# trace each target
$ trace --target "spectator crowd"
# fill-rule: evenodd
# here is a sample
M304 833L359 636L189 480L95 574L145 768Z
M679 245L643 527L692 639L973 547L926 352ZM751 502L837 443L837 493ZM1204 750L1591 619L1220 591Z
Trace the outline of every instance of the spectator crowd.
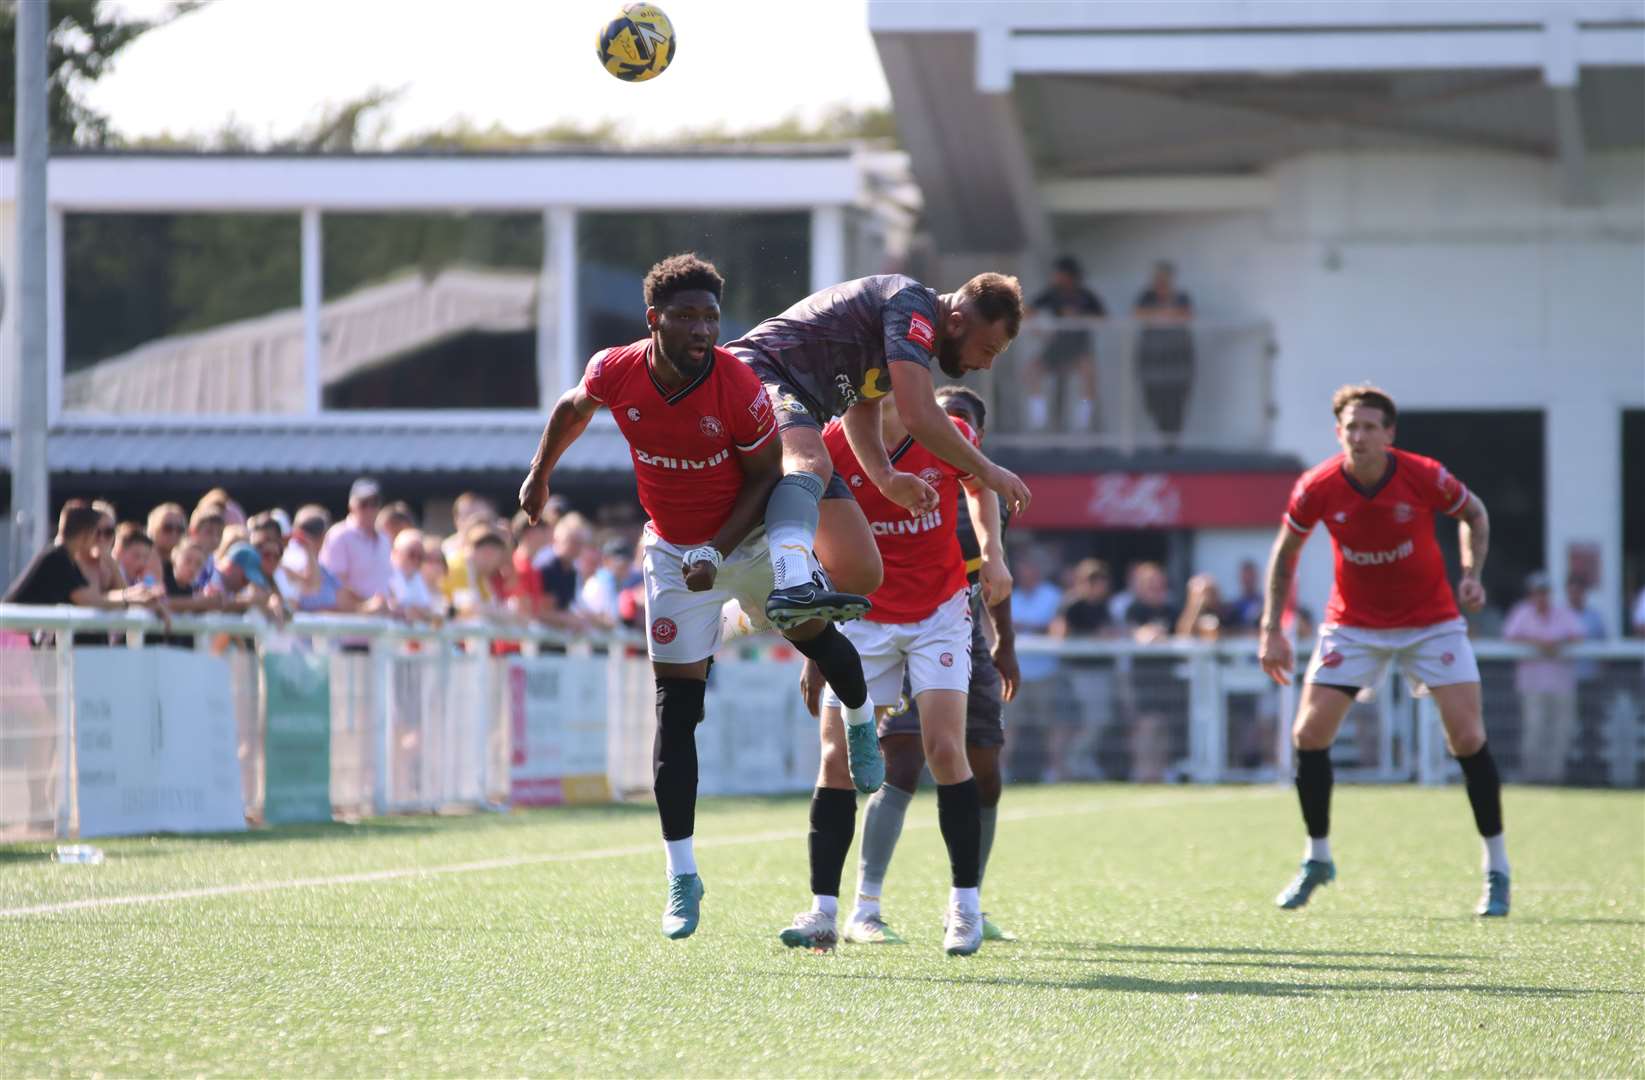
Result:
M470 491L454 500L450 535L423 531L416 511L404 501L386 501L381 484L361 477L349 489L346 515L337 520L319 503L248 513L224 488L208 491L190 510L173 501L153 507L144 518L123 520L113 503L71 498L60 510L56 537L5 590L5 603L149 609L168 619L171 613L256 611L278 624L298 612L354 613L417 621L482 620L507 626L545 625L575 632L639 625L644 619L635 527L600 528L555 495L537 523L501 517L492 500ZM75 639L82 644L99 636L86 632ZM175 640L157 632L149 640Z

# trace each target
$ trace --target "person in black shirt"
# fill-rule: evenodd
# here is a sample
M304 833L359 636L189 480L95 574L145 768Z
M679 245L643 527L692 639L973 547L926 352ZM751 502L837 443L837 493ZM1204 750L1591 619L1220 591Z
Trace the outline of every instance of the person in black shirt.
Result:
M70 605L100 608L119 608L136 605L147 606L165 615L163 592L138 585L102 594L87 581L79 565L90 558L97 543L102 513L85 505L65 508L61 516L57 542L40 552L23 572L8 588L2 600L7 603L25 605Z
M1095 329L1070 328L1052 331L1043 352L1024 371L1027 423L1030 430L1045 430L1050 424L1051 417L1045 386L1047 375L1058 383L1057 401L1071 400L1070 411L1061 419L1066 419L1071 430L1084 430L1090 427L1096 394ZM1083 284L1080 263L1069 255L1056 260L1049 286L1032 300L1030 311L1035 314L1057 317L1104 317L1107 309L1098 295ZM1071 374L1078 377L1080 395L1072 396L1067 393L1066 379Z
M1152 562L1140 564L1135 571L1134 599L1125 611L1125 622L1132 630L1133 636L1138 642L1147 643L1165 640L1173 634L1180 612L1170 602L1167 578L1162 567Z
M1174 448L1182 430L1195 364L1194 346L1189 326L1192 315L1192 304L1189 295L1175 287L1173 265L1165 260L1156 264L1150 283L1137 298L1133 315L1143 325L1138 344L1138 376L1142 387L1145 406L1169 448Z

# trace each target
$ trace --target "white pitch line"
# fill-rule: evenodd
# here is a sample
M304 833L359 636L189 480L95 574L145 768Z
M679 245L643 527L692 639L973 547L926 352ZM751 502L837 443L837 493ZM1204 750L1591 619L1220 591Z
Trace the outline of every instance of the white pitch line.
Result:
M657 843L583 851L514 856L429 867L408 867L339 875L223 885L158 893L93 898L0 909L0 918L16 918L91 909L140 905L307 888L317 888L479 872L546 864L589 861L657 854ZM1149 809L1171 806L1188 807L1281 794L1277 789L1263 788L1239 792L1226 792L1197 799L1185 799L1178 795L1115 802L1110 800L1057 809L1006 811L999 820L1010 822L1079 815L1114 809ZM804 831L786 830L700 840L697 848L713 848L802 839L807 835ZM909 822L905 829L935 828L934 821Z

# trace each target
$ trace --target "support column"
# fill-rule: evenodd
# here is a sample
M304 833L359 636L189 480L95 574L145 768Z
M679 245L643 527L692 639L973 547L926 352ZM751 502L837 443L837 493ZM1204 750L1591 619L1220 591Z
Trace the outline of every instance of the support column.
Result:
M837 206L817 206L811 212L810 241L810 287L813 292L837 284L846 279L848 272L846 266L845 208Z
M323 242L321 216L317 207L307 207L301 213L301 255L300 259L301 301L303 314L304 376L303 413L309 416L316 416L323 409L323 385L321 368L323 340L322 326L323 286Z

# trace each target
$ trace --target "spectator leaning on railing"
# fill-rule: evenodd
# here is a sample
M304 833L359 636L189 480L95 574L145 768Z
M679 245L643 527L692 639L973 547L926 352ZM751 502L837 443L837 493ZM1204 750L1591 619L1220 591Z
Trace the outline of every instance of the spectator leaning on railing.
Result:
M1179 612L1170 602L1169 584L1164 570L1158 563L1144 562L1135 565L1132 572L1133 598L1125 612L1124 621L1131 629L1133 638L1139 643L1146 644L1161 641L1171 636L1178 620Z
M388 537L376 529L376 515L382 504L381 490L376 481L366 478L356 479L350 490L348 516L329 530L319 552L319 563L336 576L340 584L360 598L362 610L379 610L389 602L389 579L392 571L391 546Z
M141 525L135 522L124 522L117 527L113 548L115 560L125 585L144 585L152 588L163 587L163 580L153 572L151 562L153 551L153 543Z
M141 585L103 591L88 583L80 565L91 559L102 514L88 506L66 507L60 517L57 537L53 544L39 553L5 593L4 602L33 605L71 605L105 609L145 606L167 619L163 589Z
M188 518L182 507L173 501L155 506L147 516L146 526L153 545L150 560L150 571L159 577L166 586L169 595L173 585L171 561L172 552L185 535L188 527Z
M1550 578L1539 570L1526 580L1527 596L1512 608L1504 626L1505 639L1534 648L1538 656L1516 662L1515 688L1521 699L1522 726L1520 776L1524 781L1561 783L1576 721L1576 669L1573 661L1561 655L1568 645L1581 642L1586 636L1582 623L1571 609L1552 602Z
M1058 383L1056 399L1070 403L1071 408L1064 416L1071 430L1083 431L1089 428L1097 392L1095 350L1096 336L1094 327L1077 329L1059 329L1051 333L1042 352L1024 367L1025 404L1029 429L1037 431L1049 427L1051 412L1045 386L1048 377ZM1083 283L1080 263L1069 255L1056 260L1049 286L1032 301L1029 313L1060 318L1085 317L1095 320L1107 315L1102 299ZM1071 394L1065 380L1070 373L1077 376L1079 394Z
M196 506L189 519L188 536L208 556L201 568L199 577L192 582L183 583L198 591L208 583L212 568L211 561L220 546L226 525L221 504L203 503Z
M410 619L429 619L435 617L442 605L437 605L423 572L428 541L416 527L400 530L393 541L391 557L393 567L389 585L390 593L395 609L404 617Z

